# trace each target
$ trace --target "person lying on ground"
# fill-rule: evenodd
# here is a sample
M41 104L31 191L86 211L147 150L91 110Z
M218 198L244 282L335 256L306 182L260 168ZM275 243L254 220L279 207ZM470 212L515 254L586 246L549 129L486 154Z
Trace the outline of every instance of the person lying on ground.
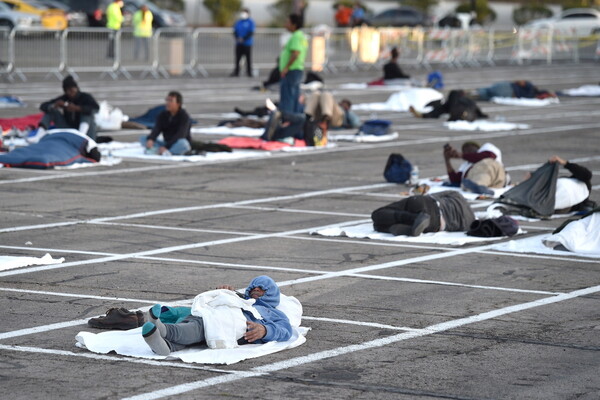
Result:
M515 98L534 98L541 99L558 97L555 94L545 89L539 89L529 81L523 80L518 80L516 81L510 81L498 82L490 86L473 90L469 94L472 98L485 101L489 101L492 97Z
M488 116L482 112L475 102L467 96L465 91L461 90L451 90L446 99L443 103L441 100L432 101L425 106L430 107L434 107L432 111L425 113L420 113L412 106L409 107L409 111L416 117L421 118L438 118L442 115L447 113L449 116L448 121L456 121L458 120L473 121L477 119L487 118Z
M181 93L174 91L170 91L165 99L165 103L166 109L157 116L156 122L150 134L141 138L142 145L146 147L146 152L150 154L169 155L182 155L188 153L191 149L191 120L189 115L186 110L182 108L183 100ZM164 140L156 140L161 133L163 136Z
M261 119L247 118L236 118L238 119L223 120L218 122L217 126L225 126L230 128L239 127L247 127L256 129L259 128L264 128L268 122Z
M160 316L162 306L158 304L152 307L148 313L148 321L142 326L142 336L154 353L164 356L192 345L207 343L207 333L216 328L227 332L221 340L231 342L238 341L239 344L252 343L265 343L275 341L287 341L292 335L292 328L288 318L285 314L276 308L280 302L280 290L276 283L269 276L260 276L253 279L247 287L243 296L238 297L231 285L221 285L216 289L224 289L220 295L224 296L231 308L230 312L208 314L202 312L200 305L203 301L203 293L197 296L192 307L191 314L180 323L170 324L161 323ZM254 304L244 300L254 299ZM231 329L226 329L231 325Z
M568 177L558 177L556 185L555 209L554 213L563 214L578 211L588 211L596 206L595 202L590 200L592 172L587 168L581 165L567 161L557 155L553 155L547 162L553 163L557 163L566 169L572 174ZM527 179L532 175L529 173Z
M291 142L292 145L295 139L304 139L304 125L306 121L306 114L283 112L278 110L274 110L265 126L265 130L261 138L262 139L268 141L278 141Z
M316 91L306 98L304 109L305 113L318 123L322 122L327 124L327 128L333 128L346 129L359 127L360 123L360 119L355 113L351 111L352 103L347 99L343 99L337 104L332 92L322 91Z
M470 141L463 143L460 152L450 145L446 143L443 152L446 169L449 177L449 181L443 185L448 186L460 187L464 190L476 193L490 195L494 195L494 191L489 188L501 188L506 186L508 179L502 162L500 149L490 143L486 143L481 147L477 142ZM460 159L465 160L456 171L452 165L451 159Z
M44 136L51 125L55 128L64 128L75 129L95 140L96 138L96 126L94 118L95 114L99 111L99 105L91 94L80 91L77 83L73 77L69 74L62 82L62 86L64 94L45 102L40 105L40 110L45 113L38 125L36 133L28 138L29 143L36 143Z
M376 231L397 235L418 236L422 233L445 231L451 232L468 230L475 217L469 205L462 195L455 191L444 191L432 194L412 196L387 205L376 210L372 213L373 226Z

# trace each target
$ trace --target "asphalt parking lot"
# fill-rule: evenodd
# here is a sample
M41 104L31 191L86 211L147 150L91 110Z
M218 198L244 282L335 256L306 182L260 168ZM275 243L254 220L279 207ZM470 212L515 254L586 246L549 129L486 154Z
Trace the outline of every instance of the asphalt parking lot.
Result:
M269 157L209 163L184 163L127 159L114 166L56 170L0 169L0 255L65 258L65 263L0 271L0 390L10 399L64 398L69 399L163 398L362 399L600 399L600 261L594 258L514 253L493 248L503 240L457 246L310 235L324 226L368 221L372 210L400 198L407 186L385 183L382 173L388 154L399 151L419 167L421 178L445 176L442 147L447 141L457 146L466 139L493 143L503 151L503 162L515 182L555 154L584 165L594 172L592 199L600 200L600 97L562 97L560 103L542 107L525 107L480 103L490 119L529 124L528 129L491 132L450 131L441 120L419 120L407 113L359 111L360 117L390 119L399 139L381 143L336 143L336 147L304 152L274 152ZM95 354L74 345L79 331L93 331L85 322L112 307L135 309L190 300L199 293L225 283L242 288L255 276L265 274L278 281L283 293L297 297L304 307L303 326L310 327L306 342L299 347L230 365L204 365ZM187 111L203 126L213 125L236 106L251 109L278 95L249 90L256 82L247 77L116 81L89 76L80 78L80 87L133 117L162 102L168 90L181 90ZM476 88L501 80L528 79L544 89L559 90L600 82L598 63L504 66L443 70L447 88ZM60 81L33 79L27 82L1 84L3 93L22 97L28 107L0 110L0 117L16 117L36 112L38 104L61 93ZM343 89L341 84L376 79L378 70L324 74L327 87L356 104L385 101L393 92L382 90ZM521 222L524 233L517 241L550 232L565 219ZM118 141L138 141L139 131L108 132ZM423 79L427 71L407 69L412 76ZM218 136L195 135L198 140L218 140ZM473 209L482 210L487 204L474 200Z

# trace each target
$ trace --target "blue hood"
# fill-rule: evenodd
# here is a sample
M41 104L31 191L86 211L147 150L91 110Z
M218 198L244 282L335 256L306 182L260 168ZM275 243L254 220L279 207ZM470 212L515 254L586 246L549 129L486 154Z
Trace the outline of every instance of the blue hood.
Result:
M253 279L246 289L245 292L245 299L251 299L250 294L251 290L258 287L266 292L261 298L257 300L256 304L262 303L266 305L271 307L275 307L279 305L280 301L280 290L275 282L272 278L262 275L264 276L259 276Z

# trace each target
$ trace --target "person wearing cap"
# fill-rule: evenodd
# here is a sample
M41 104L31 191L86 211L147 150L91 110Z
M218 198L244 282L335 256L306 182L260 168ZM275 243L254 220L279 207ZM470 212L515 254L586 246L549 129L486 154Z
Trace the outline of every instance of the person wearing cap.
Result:
M243 296L237 294L232 286L228 285L219 286L216 291L205 292L196 296L189 315L179 323L165 325L160 319L163 307L159 304L152 307L147 314L147 321L142 328L142 336L154 353L164 356L192 345L205 343L209 348L233 348L239 344L254 343L258 344L276 341L288 341L292 335L292 327L285 313L276 308L280 303L280 289L272 278L263 275L254 278L246 288ZM218 303L217 307L211 306Z
M107 58L115 58L115 46L116 34L121 28L122 23L123 19L122 9L123 5L123 0L115 0L109 4L106 10L106 27L111 30L109 37L109 42L107 52Z
M94 118L95 114L99 111L99 105L91 94L80 91L77 83L73 77L69 75L63 80L62 85L64 94L45 102L40 105L40 109L44 114L38 126L37 132L26 139L31 143L37 143L44 136L51 125L57 128L66 128L75 129L94 140L96 139L96 126Z
M251 54L253 42L253 36L255 29L255 23L250 17L250 11L245 7L240 14L240 18L235 22L233 29L233 33L236 45L235 48L235 67L230 76L235 77L239 76L240 62L243 57L245 58L247 75L248 77L252 77L252 59Z
M152 35L153 14L145 3L134 13L132 21L134 29L134 59L138 59L140 48L142 48L144 53L144 60L148 62L149 56L149 39Z

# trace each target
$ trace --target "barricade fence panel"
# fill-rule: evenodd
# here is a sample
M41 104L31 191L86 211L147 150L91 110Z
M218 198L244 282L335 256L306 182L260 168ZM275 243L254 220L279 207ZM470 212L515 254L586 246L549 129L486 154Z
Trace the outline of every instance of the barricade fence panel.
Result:
M27 79L24 75L40 73L59 78L69 73L96 72L109 75L115 79L122 75L129 79L132 72L140 72L142 77L149 73L158 78L188 74L192 76L230 73L234 70L235 56L235 42L230 28L158 28L150 39L138 40L130 28L115 32L104 28L69 28L63 31L56 31L39 28L21 28L10 30L3 27L0 31L0 73ZM396 47L400 53L400 64L432 68L435 63L456 67L491 65L500 61L515 63L596 60L600 58L600 37L596 35L578 37L574 32L545 29L521 29L510 32L498 32L487 29L463 30L459 29L383 28L364 27L354 28L337 28L320 27L306 30L309 46L307 57L307 69L334 71L338 69L378 68L388 59L391 48ZM252 52L253 75L257 76L260 70L268 71L276 66L276 60L290 33L283 29L260 28L255 31ZM240 65L240 73L246 73L245 65Z

